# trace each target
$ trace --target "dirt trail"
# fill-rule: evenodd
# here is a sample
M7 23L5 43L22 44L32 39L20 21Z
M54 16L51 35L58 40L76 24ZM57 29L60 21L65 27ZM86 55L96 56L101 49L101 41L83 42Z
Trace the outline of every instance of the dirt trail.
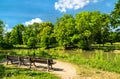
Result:
M54 66L54 71L52 72L58 75L63 79L79 79L77 78L78 76L76 70L76 69L72 64L64 62L59 61L55 61L57 62Z

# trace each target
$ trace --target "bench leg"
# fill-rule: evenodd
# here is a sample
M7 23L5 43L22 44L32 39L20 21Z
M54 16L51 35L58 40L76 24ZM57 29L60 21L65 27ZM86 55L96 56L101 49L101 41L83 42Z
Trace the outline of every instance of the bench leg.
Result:
M37 66L35 64L35 62L33 64L36 68Z
M8 59L6 65L8 65L9 61Z
M23 60L22 64L25 65L25 62Z
M19 68L21 65L21 61L19 61L18 66Z
M31 69L31 67L32 63L30 61L29 69Z
M52 65L50 65L51 67L51 69L53 69Z
M13 62L14 61L10 60L11 64L13 64Z
M49 64L47 67L47 71L51 70L50 69Z

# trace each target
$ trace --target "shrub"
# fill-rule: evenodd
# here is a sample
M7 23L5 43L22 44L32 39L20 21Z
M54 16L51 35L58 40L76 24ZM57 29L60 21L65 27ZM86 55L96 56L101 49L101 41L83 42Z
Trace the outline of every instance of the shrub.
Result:
M3 43L5 42L1 43L0 44L0 49L8 49L13 48L13 45L9 43Z
M28 47L33 48L37 47L36 46L37 41L36 40L34 37L31 37L29 38L27 43Z
M3 77L5 74L5 67L4 66L0 64L0 78L4 78Z

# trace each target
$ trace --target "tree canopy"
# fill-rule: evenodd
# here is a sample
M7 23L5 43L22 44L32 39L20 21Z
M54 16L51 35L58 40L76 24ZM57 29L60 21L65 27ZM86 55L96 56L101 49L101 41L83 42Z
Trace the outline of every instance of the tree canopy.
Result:
M116 4L115 5L114 10L110 13L112 14L106 14L102 13L99 11L83 11L78 13L74 16L70 14L65 14L62 16L56 19L56 23L54 24L51 22L47 22L37 23L31 24L26 26L22 24L19 24L13 27L12 31L4 34L3 32L4 30L5 24L0 19L0 45L3 45L2 42L16 45L17 44L22 44L26 45L31 48L35 48L36 46L41 47L48 48L50 47L61 46L65 48L74 47L79 47L85 49L92 49L92 45L93 43L102 44L104 45L106 42L110 42L111 44L114 42L120 42L120 35L120 31L115 31L114 33L111 29L111 28L115 28L119 26L120 26L120 0L118 0Z

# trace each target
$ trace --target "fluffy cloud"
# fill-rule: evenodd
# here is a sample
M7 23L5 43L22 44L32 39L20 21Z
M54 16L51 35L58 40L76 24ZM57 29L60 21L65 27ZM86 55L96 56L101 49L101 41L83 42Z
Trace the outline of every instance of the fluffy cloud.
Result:
M34 18L36 19L33 19L24 23L26 26L29 25L30 25L34 23L41 23L43 21L39 18Z
M61 11L62 12L66 12L66 9L72 9L76 10L80 8L82 8L90 3L97 3L99 1L97 0L58 0L58 2L55 2L55 9Z
M10 25L6 24L5 23L4 32L6 32L4 33L11 32L12 28L8 26Z

